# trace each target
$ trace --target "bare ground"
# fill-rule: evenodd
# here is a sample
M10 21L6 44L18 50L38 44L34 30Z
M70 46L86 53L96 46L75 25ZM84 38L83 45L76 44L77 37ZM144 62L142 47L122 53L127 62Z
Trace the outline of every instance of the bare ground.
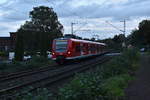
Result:
M125 89L125 93L126 95L125 100L150 100L150 56L144 55L142 55L140 62L140 67L136 74L135 78L136 76L136 78L132 83L131 81L131 85L130 83L127 89Z

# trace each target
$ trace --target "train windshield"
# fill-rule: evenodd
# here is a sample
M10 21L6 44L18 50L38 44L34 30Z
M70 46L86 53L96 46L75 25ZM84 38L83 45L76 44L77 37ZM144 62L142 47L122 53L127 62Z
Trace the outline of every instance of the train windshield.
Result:
M68 42L67 40L56 40L56 52L65 52L67 50L67 46Z

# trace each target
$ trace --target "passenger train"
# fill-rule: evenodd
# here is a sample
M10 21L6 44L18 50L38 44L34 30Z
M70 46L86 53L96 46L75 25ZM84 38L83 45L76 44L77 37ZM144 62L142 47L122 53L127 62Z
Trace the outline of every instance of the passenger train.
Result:
M70 38L60 38L53 40L52 49L52 59L56 61L58 64L62 64L67 60L77 59L81 58L85 58L93 56L98 55L105 53L107 49L105 48L107 47L105 43L94 42L85 40L82 40Z

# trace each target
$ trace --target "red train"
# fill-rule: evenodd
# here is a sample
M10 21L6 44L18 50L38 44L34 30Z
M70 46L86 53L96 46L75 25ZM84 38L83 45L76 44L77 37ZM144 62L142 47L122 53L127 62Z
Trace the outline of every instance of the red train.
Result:
M62 64L67 60L71 59L84 58L96 55L98 55L102 54L106 52L106 44L102 43L89 41L76 39L68 38L70 39L66 38L59 38L54 40L53 39L52 52L52 59L56 61L57 63Z

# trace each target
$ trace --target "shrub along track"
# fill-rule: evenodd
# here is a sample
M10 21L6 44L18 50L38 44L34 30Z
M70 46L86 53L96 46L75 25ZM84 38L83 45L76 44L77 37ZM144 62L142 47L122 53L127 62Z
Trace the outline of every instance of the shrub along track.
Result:
M90 69L92 67L93 67L98 64L103 63L109 60L110 58L111 57L102 56L101 57L97 57L94 59L83 62L82 62L79 64L68 65L63 67L59 67L59 69L51 70L43 72L43 71L40 72L35 75L36 74L32 75L30 74L29 76L23 79L22 77L20 80L13 80L13 83L12 83L9 81L5 83L1 84L0 85L1 90L0 91L0 99L2 100L6 100L6 98L12 98L17 95L14 95L19 92L24 88L28 88L26 87L31 86L33 87L29 89L28 90L25 94L28 92L33 91L40 87L44 87L53 83L56 83L60 81L60 80L64 80L72 76L76 73L84 71ZM16 91L18 92L13 92ZM18 82L19 81L21 82Z

